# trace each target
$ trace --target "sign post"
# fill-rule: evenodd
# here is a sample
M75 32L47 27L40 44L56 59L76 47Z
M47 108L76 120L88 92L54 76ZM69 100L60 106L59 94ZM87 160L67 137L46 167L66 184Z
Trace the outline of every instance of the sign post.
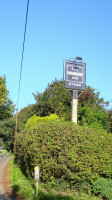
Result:
M38 196L38 187L39 177L40 169L37 165L34 169L35 173L36 186L36 199Z
M65 60L64 64L65 66L64 65L65 71L65 87L68 89L73 90L72 93L72 121L77 124L77 113L78 97L78 91L81 90L85 90L86 84L86 64L80 60L82 60L82 58L78 57L77 56L76 60ZM78 61L79 60L81 61Z
M78 91L77 90L73 90L72 93L72 121L77 124L77 112L78 98Z

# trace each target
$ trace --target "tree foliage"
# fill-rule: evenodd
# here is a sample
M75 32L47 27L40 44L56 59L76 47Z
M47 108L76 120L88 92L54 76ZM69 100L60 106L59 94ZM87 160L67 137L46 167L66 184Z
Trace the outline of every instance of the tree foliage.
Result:
M2 138L0 138L0 147L4 147L4 143Z
M63 87L63 82L59 81L55 79L56 80L51 83L52 84L48 84L48 86L44 92L42 93L37 92L37 93L38 94L34 95L36 102L38 106L38 110L37 115L44 116L46 116L53 113L57 113L59 116L63 117L67 120L70 120L71 118L71 98L68 94L67 92Z
M0 76L0 136L2 139L4 143L4 148L5 146L7 150L12 150L14 141L14 132L15 126L13 117L14 107L13 103L10 98L9 95L9 91L7 89L6 81L6 77L4 76Z
M89 85L83 93L79 92L78 105L78 122L82 125L87 125L87 126L101 129L105 129L110 132L110 124L108 115L108 111L106 109L107 104L108 106L108 102L105 102L103 98L100 98L100 92L96 92L94 88L93 90ZM45 116L50 114L51 113L56 113L60 116L64 118L66 119L64 120L70 121L71 119L71 99L72 91L67 91L63 86L63 82L55 79L51 84L48 84L48 86L44 92L42 93L37 92L37 94L34 94L35 99L37 104L37 109L38 107L36 114L40 116Z
M7 89L6 82L6 78L5 76L1 77L0 75L0 120L3 120L8 118L12 116L14 109L13 103L12 102L9 97L9 91Z
M30 105L26 107L23 108L23 110L22 108L18 114L18 132L19 132L25 128L25 125L28 119L29 119L34 115L37 113L37 106L38 108L37 104L32 104L34 105Z
M109 120L110 124L110 131L112 134L112 109L108 111Z
M80 123L86 125L90 127L102 129L107 129L105 130L110 131L110 125L109 121L108 112L106 108L106 107L108 104L108 102L105 102L104 99L99 97L100 93L101 92L95 92L95 89L94 89L89 86L88 86L84 92L83 92L79 98L78 111L78 119Z
M109 103L110 102L105 102L104 99L99 97L100 96L100 92L98 91L97 93L96 90L89 86L87 86L86 89L81 95L79 99L80 106L83 107L84 107L85 103L86 104L90 107L92 105L94 105L96 108L100 106L103 110L104 109L106 105L107 106Z
M12 116L14 117L11 117L0 122L0 136L3 140L5 145L5 147L9 152L9 150L13 151L14 147L15 133L16 120L16 116ZM22 131L25 127L25 125L28 119L32 117L35 113L35 108L34 110L35 105L28 105L30 106L26 107L23 109L18 113L17 127L17 131L19 134L21 130Z
M11 150L13 152L14 145L15 133L15 117L10 117L12 118L5 119L4 121L0 122L0 136L3 140L4 144L4 148L8 150L9 151Z

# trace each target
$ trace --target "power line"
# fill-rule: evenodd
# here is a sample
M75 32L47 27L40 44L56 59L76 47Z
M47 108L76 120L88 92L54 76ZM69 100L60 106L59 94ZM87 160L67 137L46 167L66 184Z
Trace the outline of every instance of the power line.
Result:
M20 91L21 77L22 73L23 63L24 49L25 45L26 31L27 23L28 14L29 4L29 0L27 2L26 18L25 23L24 37L23 42L22 54L21 61L20 75L19 81L18 94L17 99L17 103L16 106L17 104L17 108L18 110L18 106Z
M23 63L24 49L25 44L26 30L27 24L28 12L29 4L29 0L27 2L26 18L25 23L24 37L23 42L22 54L21 61L20 75L19 82L18 94L17 98L17 102L16 106L17 104L16 115L16 120L15 133L15 148L13 149L16 149L16 140L17 126L17 121L18 107L19 98L20 90L21 77L22 73Z

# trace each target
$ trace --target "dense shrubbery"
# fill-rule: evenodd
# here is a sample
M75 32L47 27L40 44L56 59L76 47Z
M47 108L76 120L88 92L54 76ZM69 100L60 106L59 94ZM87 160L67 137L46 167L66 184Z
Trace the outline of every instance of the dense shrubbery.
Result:
M85 106L81 108L78 108L78 113L80 121L80 124L83 124L83 126L87 126L93 128L97 130L99 129L100 130L104 130L109 131L109 123L108 112L106 110L102 110L102 107L100 106L96 108L95 106L90 104L89 106L85 104Z
M112 200L112 179L109 179L101 177L97 179L94 183L93 190L95 194L101 196L99 197L105 198L109 200Z
M28 119L27 124L26 122L25 128L30 128L36 125L41 122L44 122L47 121L45 122L49 121L47 122L52 121L63 121L63 120L62 116L60 119L58 115L54 114L50 114L50 115L43 117L37 116L35 115Z
M84 127L77 126L70 122L58 121L59 122L54 121L50 122L46 121L37 124L37 125L29 127L29 129L26 129L22 132L18 134L17 141L16 161L18 162L21 167L23 171L27 176L31 175L32 177L34 174L34 167L39 165L41 170L41 178L44 182L51 181L55 182L56 179L59 178L68 180L69 184L72 186L76 183L86 182L86 181L91 183L100 176L109 177L111 178L112 174L112 145L111 147L112 141L112 135L104 132L98 132L92 129Z

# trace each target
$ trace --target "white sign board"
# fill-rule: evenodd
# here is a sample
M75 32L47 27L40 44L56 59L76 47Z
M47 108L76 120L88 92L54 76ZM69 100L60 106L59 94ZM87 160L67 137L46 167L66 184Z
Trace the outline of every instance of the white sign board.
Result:
M37 165L34 169L35 173L35 180L39 181L39 171L40 171L38 166Z

